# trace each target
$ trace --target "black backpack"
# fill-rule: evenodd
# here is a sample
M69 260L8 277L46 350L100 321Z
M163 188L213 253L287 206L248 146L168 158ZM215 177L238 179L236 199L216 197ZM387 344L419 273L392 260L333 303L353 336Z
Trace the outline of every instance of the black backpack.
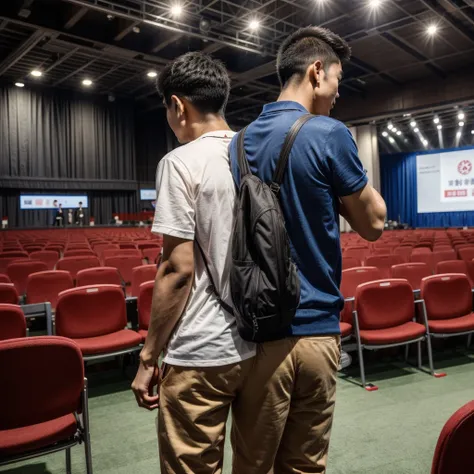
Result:
M241 131L237 140L237 150L241 179L232 240L232 267L230 273L230 287L234 313L240 335L244 340L258 342L280 339L286 335L294 317L300 298L300 284L296 267L291 258L289 241L279 201L279 192L286 170L290 153L297 135L304 124L314 116L308 114L299 118L290 129L283 145L271 184L264 183L256 176L251 173L244 149L244 139L246 128Z

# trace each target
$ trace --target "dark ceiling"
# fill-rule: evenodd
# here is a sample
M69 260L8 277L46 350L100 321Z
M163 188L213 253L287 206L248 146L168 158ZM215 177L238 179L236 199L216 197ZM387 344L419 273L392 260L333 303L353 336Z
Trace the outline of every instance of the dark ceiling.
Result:
M370 0L181 0L182 15L174 18L170 11L176 1L138 0L4 0L0 2L0 77L7 82L41 83L49 86L83 90L82 80L89 77L93 82L92 90L96 93L130 97L136 100L139 109L145 112L161 106L152 81L146 74L151 68L157 71L171 59L188 51L204 50L223 60L231 71L233 87L227 114L232 123L243 123L255 117L263 103L274 100L279 91L274 62L278 46L285 37L299 27L312 24L326 26L344 37L352 46L353 58L345 68L345 78L340 90L342 98L355 95L368 96L373 89L402 88L414 80L441 81L460 68L474 64L474 1L468 0L381 0L379 8L372 8ZM261 25L257 33L249 29L250 20L258 20ZM43 72L42 78L34 78L29 74L35 67ZM438 33L429 38L427 27L437 25Z

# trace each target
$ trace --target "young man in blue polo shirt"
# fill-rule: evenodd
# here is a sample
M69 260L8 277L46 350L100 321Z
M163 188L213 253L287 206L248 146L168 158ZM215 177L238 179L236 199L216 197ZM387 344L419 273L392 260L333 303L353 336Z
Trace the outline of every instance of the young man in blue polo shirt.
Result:
M246 130L244 146L251 171L266 182L270 182L286 135L297 119L308 112L316 116L303 126L293 146L279 197L291 245L292 256L298 268L301 285L300 305L286 339L259 345L255 364L244 390L234 408L233 440L234 450L234 474L266 474L273 466L275 474L325 472L335 400L336 380L340 354L339 315L344 303L339 289L341 278L341 258L339 216L343 215L362 237L373 242L382 235L386 213L385 202L368 182L352 135L344 124L328 117L337 99L339 83L342 77L342 62L350 58L350 48L342 38L323 28L309 27L297 31L283 43L278 53L277 66L282 91L277 102L265 105L261 114ZM237 159L237 142L235 137L230 147L232 169L236 182L240 181Z

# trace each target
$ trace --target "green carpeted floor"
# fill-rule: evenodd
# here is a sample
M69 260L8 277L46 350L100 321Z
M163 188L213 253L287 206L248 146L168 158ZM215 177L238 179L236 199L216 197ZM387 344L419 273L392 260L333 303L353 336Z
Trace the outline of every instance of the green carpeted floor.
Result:
M437 370L445 370L448 374L447 378L435 379L400 362L395 364L374 354L368 365L368 380L379 385L379 391L370 393L355 385L352 377L357 376L357 365L339 379L337 404L327 474L363 474L375 472L382 474L429 474L435 445L441 428L452 413L464 404L474 398L474 358L449 350L436 356ZM116 370L110 370L104 373L90 373L91 392L90 407L94 474L159 474L155 429L156 415L137 408L127 380ZM1 468L0 472L11 474L61 474L65 473L64 454L60 453ZM85 473L82 447L75 447L73 451L73 474ZM224 473L230 473L231 451L227 444Z

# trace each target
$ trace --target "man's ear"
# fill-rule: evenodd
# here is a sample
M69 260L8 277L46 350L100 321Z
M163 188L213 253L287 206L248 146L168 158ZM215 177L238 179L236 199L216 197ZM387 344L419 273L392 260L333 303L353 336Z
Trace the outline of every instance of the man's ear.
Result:
M310 80L313 86L313 88L319 87L319 84L322 82L323 64L320 60L316 60L310 67L310 71L309 72L310 76Z
M183 116L185 113L185 107L183 102L178 96L174 95L171 96L172 106L175 112L178 116Z

